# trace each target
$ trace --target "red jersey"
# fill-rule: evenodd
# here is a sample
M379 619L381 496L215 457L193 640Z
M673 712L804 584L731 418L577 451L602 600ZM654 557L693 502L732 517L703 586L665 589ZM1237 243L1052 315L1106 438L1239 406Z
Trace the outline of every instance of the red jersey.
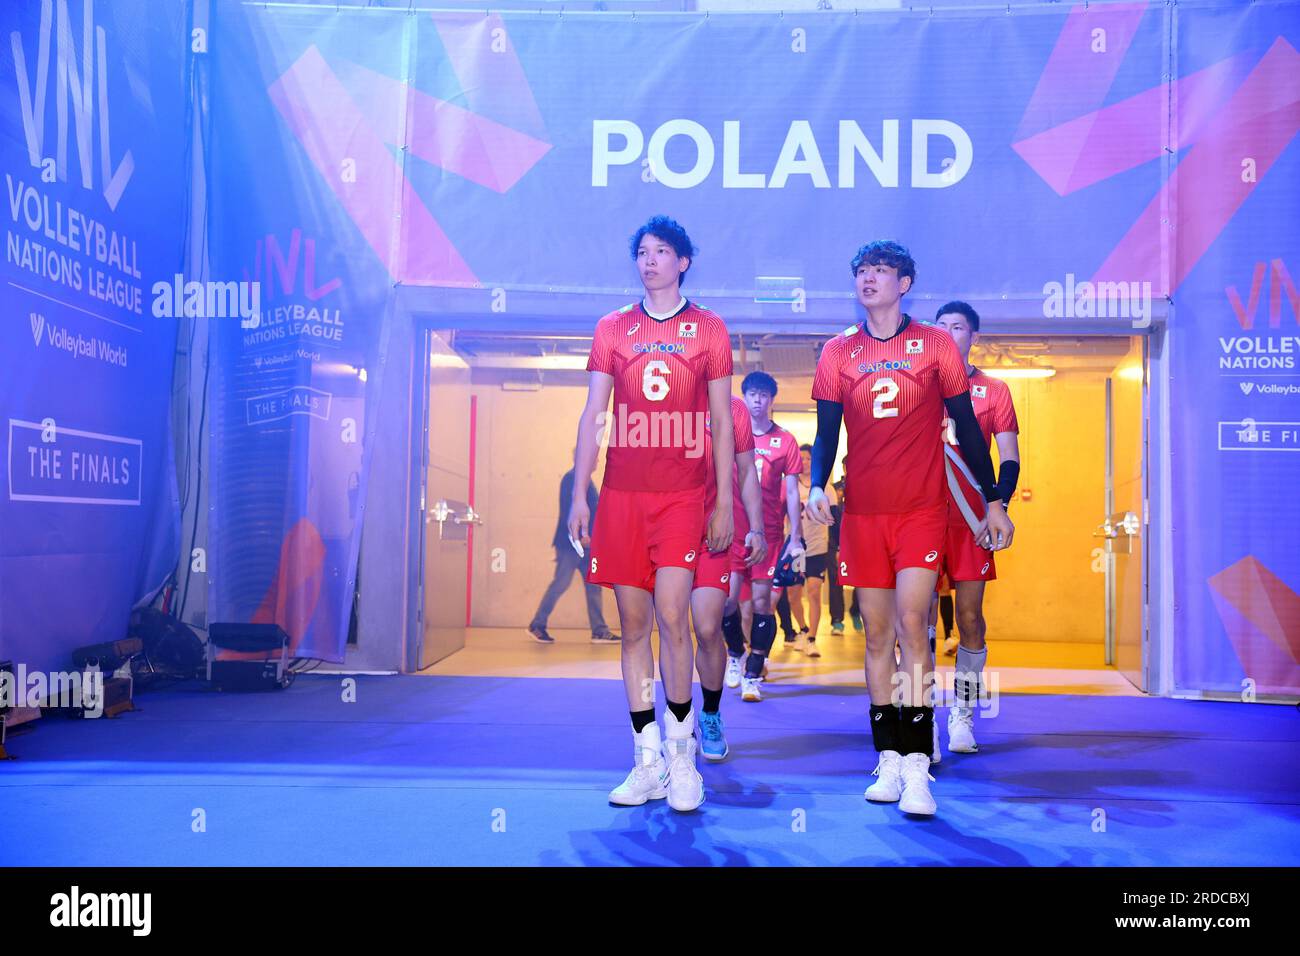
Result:
M785 534L785 476L801 474L802 460L797 441L791 433L774 424L765 435L753 437L756 466L762 492L764 535L770 541L783 541Z
M732 416L734 455L753 450L753 441L748 410L743 400L732 395L730 404ZM704 498L706 519L712 515L717 496L716 471L713 465L713 453L710 424L706 430L705 455L708 467ZM735 516L737 532L742 536L748 530L743 505L739 504L740 496L738 471L733 458L732 469L733 483L733 512Z
M729 336L721 317L690 302L679 312L662 321L650 317L638 302L602 317L597 324L587 369L613 376L613 412L604 419L608 444L604 486L621 490L661 492L703 488L712 465L704 449L709 381L732 375L732 357Z
M985 442L990 443L994 435L1006 432L1018 433L1018 422L1009 386L1002 380L991 376L976 368L968 379L973 407Z
M993 436L999 433L1008 432L1018 433L1018 423L1009 387L1005 382L976 369L969 377L971 399L982 435L986 444L991 443ZM965 468L954 471L952 476L975 514L981 518L984 513L985 505L983 493ZM953 446L951 451L963 461L955 436L949 428L944 435L946 441ZM949 486L949 496L953 496L953 488Z
M948 332L906 319L890 339L876 340L861 324L851 327L828 342L819 356L811 397L842 403L848 438L845 511L854 514L902 513L946 503L942 443L934 438L941 434L945 415L944 400L969 390L964 362Z

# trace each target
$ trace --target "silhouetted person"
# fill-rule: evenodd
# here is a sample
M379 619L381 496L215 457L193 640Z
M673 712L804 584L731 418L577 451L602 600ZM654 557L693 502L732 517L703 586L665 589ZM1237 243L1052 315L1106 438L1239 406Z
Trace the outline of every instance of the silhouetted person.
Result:
M575 478L574 472L571 468L563 477L560 484L559 515L553 541L556 554L556 566L554 578L542 598L528 630L529 634L540 643L554 643L546 629L547 621L559 599L568 588L575 572L583 579L593 643L619 642L619 635L612 633L602 617L602 587L585 582L586 558L579 556L570 542L566 525L573 497ZM592 517L591 527L594 532L598 500L598 494L593 481L587 488L587 501ZM581 541L585 554L589 552L590 538Z

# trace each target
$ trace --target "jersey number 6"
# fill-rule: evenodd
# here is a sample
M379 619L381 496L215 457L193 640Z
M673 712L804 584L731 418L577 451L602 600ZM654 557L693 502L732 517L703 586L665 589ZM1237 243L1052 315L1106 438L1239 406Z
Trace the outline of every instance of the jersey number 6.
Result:
M899 407L885 407L897 397L899 392L899 387L893 379L883 377L872 386L871 391L876 394L873 404L873 417L879 419L899 416Z
M643 373L643 393L646 398L653 401L662 401L667 397L669 390L669 385L665 377L670 371L668 363L662 360L654 360L647 363Z

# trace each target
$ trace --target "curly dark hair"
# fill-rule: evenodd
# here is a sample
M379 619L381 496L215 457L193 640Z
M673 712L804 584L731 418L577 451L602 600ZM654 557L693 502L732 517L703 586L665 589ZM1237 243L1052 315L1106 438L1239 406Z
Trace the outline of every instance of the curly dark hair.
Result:
M660 215L652 217L633 234L630 241L630 253L633 260L637 259L640 242L648 234L665 242L672 247L677 256L686 258L693 261L697 251L685 229L672 218ZM679 276L679 285L683 283L690 268L689 264L686 270Z
M896 268L900 280L905 277L910 278L914 286L916 274L915 263L906 247L893 240L876 240L860 247L851 263L851 274L856 276L860 267L864 265L887 265Z

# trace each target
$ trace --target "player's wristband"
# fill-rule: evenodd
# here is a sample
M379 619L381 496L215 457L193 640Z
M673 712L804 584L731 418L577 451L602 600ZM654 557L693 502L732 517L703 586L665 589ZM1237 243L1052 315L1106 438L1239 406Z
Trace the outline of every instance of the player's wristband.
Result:
M1014 460L1008 460L1001 463L996 490L1000 499L1006 504L1014 494L1017 486L1019 473L1019 462Z

